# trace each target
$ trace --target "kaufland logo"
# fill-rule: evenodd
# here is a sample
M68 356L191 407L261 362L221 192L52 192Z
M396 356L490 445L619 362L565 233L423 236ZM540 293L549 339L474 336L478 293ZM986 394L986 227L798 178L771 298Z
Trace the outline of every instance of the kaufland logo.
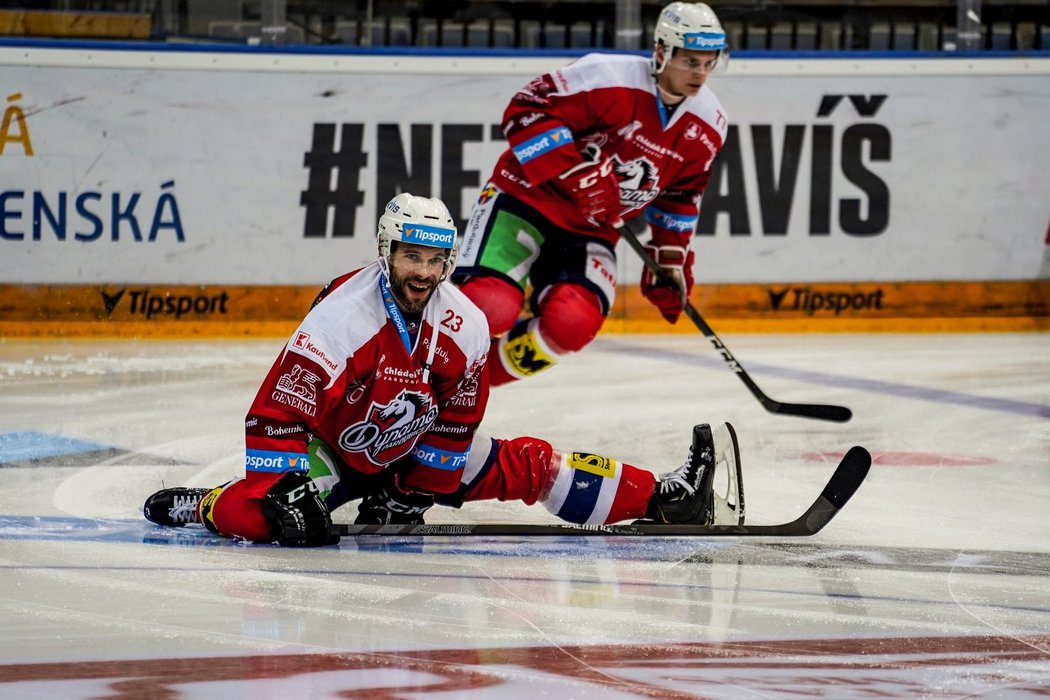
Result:
M403 231L403 242L413 244L447 248L453 248L455 237L455 231L451 229L419 225L405 225Z
M302 350L317 358L326 367L334 372L339 368L338 363L329 358L323 350L310 341L311 335L305 332L299 330L292 344L297 349Z
M707 32L687 33L684 38L684 47L687 49L721 49L725 48L725 34L721 33Z

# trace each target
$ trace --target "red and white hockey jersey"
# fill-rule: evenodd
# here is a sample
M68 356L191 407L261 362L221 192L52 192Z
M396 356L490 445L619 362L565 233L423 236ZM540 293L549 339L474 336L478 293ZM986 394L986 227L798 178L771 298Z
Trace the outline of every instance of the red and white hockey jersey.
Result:
M308 468L308 433L321 439L351 468L370 475L398 461L412 460L400 483L409 488L430 493L450 493L458 487L474 433L484 414L488 396L487 375L481 370L489 349L488 325L483 314L452 284L439 284L427 305L414 344L399 329L401 315L387 311L392 299L384 299L384 278L378 262L332 281L321 301L306 316L270 370L251 407L246 420L246 496L261 497L285 471Z
M588 143L597 145L605 157L612 159L620 184L623 219L631 219L645 211L655 239L660 244L687 245L695 228L700 198L709 178L713 161L723 144L728 122L720 101L707 86L678 105L669 119L658 97L649 59L634 56L590 54L561 69L536 78L514 96L504 115L503 130L511 147L501 155L492 175L493 184L539 211L558 226L571 231L604 237L614 244L619 237L611 226L598 231L582 217L569 197L550 182L583 160L580 152Z

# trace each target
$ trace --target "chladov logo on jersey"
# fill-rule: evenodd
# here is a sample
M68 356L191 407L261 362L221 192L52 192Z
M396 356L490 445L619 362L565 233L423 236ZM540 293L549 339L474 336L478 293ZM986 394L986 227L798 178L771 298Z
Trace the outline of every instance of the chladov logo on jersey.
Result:
M371 403L365 419L346 428L341 434L339 440L340 447L349 452L361 452L374 464L384 466L408 454L419 436L429 430L438 416L438 409L433 403L430 395L405 389L401 391L396 398L385 404Z

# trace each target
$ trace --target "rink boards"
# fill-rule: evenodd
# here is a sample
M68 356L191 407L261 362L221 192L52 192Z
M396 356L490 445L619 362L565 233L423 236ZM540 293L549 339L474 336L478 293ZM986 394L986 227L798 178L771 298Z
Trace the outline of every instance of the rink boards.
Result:
M818 284L696 284L690 301L719 332L891 332L1050 331L1050 280L989 282L915 282ZM0 336L187 337L284 336L292 331L310 306L320 286L158 285L0 285ZM618 333L697 332L688 319L669 326L641 294L638 285L621 286L604 330Z
M383 203L399 190L441 196L463 229L474 203L490 195L484 181L505 145L499 122L508 97L536 75L566 65L574 56L521 52L505 55L291 51L32 42L0 43L6 102L0 132L0 332L5 336L282 336L294 327L323 283L375 259L374 225ZM843 54L827 58L734 58L731 70L710 83L727 110L729 137L713 167L696 228L693 305L719 330L768 332L1046 330L1050 327L1050 249L1043 162L1050 140L1044 117L1050 104L1050 56L1002 57L925 56L888 59ZM615 275L620 285L606 329L617 332L696 332L687 321L669 327L638 292L641 261L622 245Z

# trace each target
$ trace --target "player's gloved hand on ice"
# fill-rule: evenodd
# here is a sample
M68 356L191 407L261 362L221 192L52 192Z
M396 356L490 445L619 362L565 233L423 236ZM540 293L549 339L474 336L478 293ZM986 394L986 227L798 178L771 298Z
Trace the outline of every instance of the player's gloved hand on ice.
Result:
M690 249L681 246L659 245L645 245L645 250L657 263L674 284L662 283L647 267L643 267L641 282L642 293L660 312L669 323L675 324L683 310L694 282L693 273L694 252Z
M299 472L289 472L274 484L261 501L262 514L271 525L273 537L280 545L291 547L313 547L339 543L339 536L333 532L331 517L329 510L320 497L318 487L306 474Z
M398 476L394 474L377 492L364 498L359 505L355 524L385 525L390 524L424 524L423 515L436 502L433 495L403 489L399 483Z
M591 146L583 152L584 161L564 172L559 178L562 188L570 195L585 218L599 225L605 224L615 227L622 225L619 181L616 177L612 161L602 156L598 148Z

